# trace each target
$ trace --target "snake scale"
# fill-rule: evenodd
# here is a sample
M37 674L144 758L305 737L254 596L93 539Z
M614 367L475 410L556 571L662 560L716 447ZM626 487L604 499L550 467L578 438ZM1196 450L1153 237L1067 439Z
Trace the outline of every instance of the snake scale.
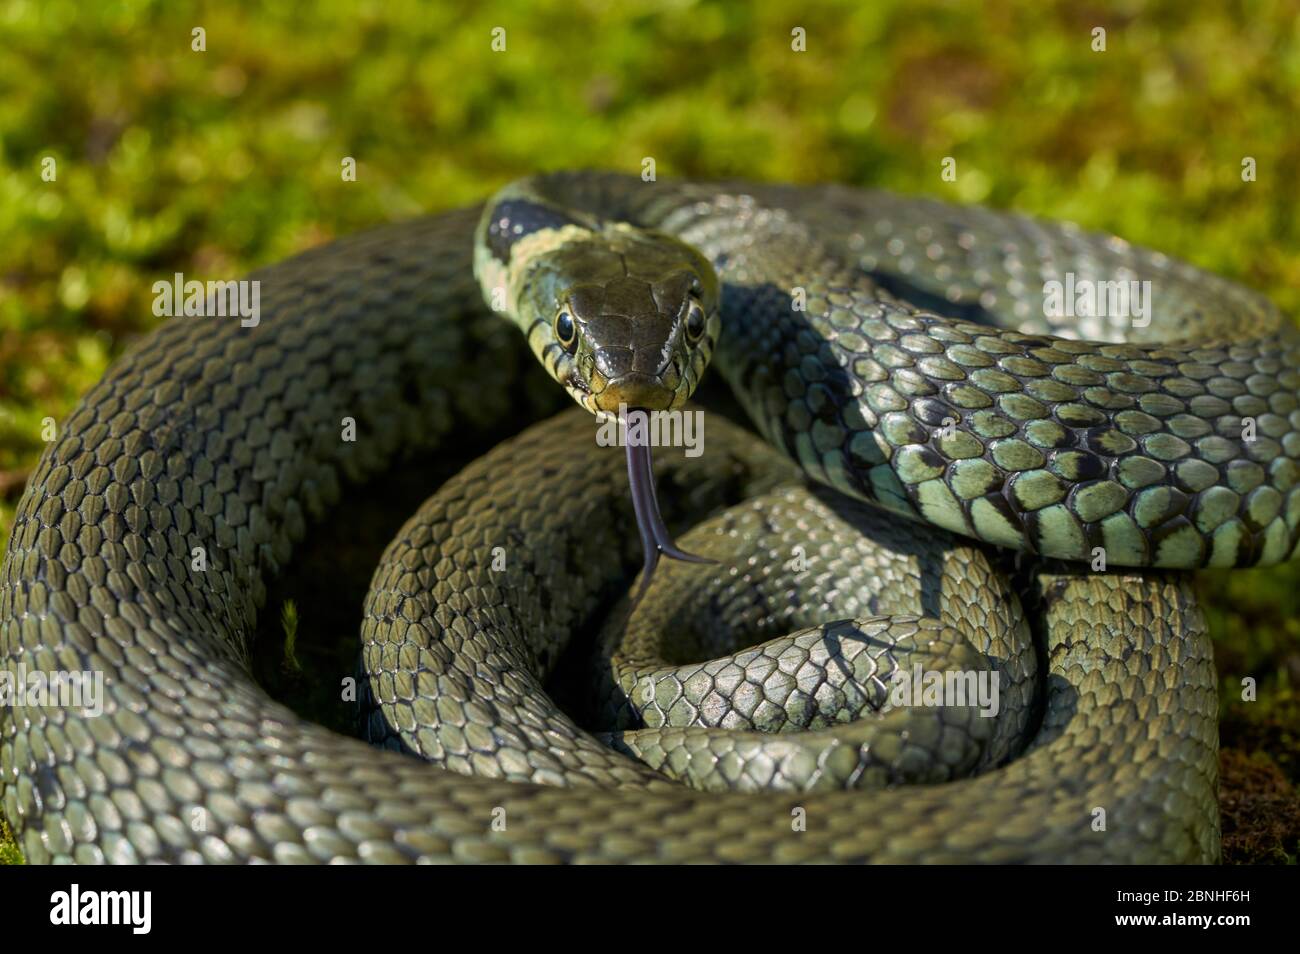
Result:
M104 672L104 713L23 703L0 708L2 806L29 861L926 861L1216 861L1218 853L1216 694L1210 644L1185 569L1274 563L1292 555L1300 524L1297 336L1262 297L1188 265L1112 238L1007 214L852 188L650 181L602 173L556 173L509 186L489 203L336 241L260 271L262 319L172 318L131 348L76 408L33 472L12 527L0 594L0 660L5 670ZM294 543L357 484L421 451L455 457L467 434L519 432L447 481L404 526L377 567L362 616L366 744L303 720L253 683L247 646L269 581L290 559ZM702 456L662 453L632 512L621 454L596 445L591 410L617 403L682 408L711 358L759 434L707 412ZM1150 280L1151 321L1118 328L1045 310L1041 290L1069 273L1074 280ZM890 678L919 666L996 675L1000 711L891 703ZM562 712L546 689L577 634L587 641L588 712ZM627 598L636 570L662 553L714 561L661 563L640 600ZM523 429L558 406L565 389L583 405Z

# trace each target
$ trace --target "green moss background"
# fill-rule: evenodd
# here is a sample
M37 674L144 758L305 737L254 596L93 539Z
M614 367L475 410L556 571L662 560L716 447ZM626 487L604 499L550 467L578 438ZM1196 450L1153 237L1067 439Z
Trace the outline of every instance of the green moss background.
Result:
M1300 2L927 2L850 0L804 5L775 2L424 2L384 0L292 4L3 0L0 16L0 537L7 538L14 506L42 445L41 420L61 420L131 338L153 327L150 284L161 277L227 278L361 227L470 202L510 178L540 169L588 165L637 171L644 156L656 159L658 173L875 185L1075 220L1176 254L1262 289L1293 315L1300 314L1300 246L1295 201L1300 163ZM1300 833L1298 730L1300 723L1300 563L1273 569L1201 577L1222 679L1225 859L1294 862ZM339 163L350 155L358 162L357 182L342 182ZM1243 676L1258 679L1258 702L1240 701ZM940 164L955 157L957 181L941 181ZM1256 160L1257 180L1242 182L1244 157ZM41 180L44 158L56 160L57 180ZM192 30L206 30L206 52L192 50ZM790 48L796 27L806 30L806 52ZM496 27L505 28L505 52L490 48ZM1092 49L1096 28L1105 29L1105 52Z

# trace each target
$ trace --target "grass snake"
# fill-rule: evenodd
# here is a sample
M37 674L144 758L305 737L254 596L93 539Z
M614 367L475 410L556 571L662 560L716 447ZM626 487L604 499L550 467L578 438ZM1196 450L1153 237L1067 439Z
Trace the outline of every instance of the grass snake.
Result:
M98 671L105 675L104 713L20 702L0 709L0 801L29 861L1115 861L1216 861L1218 853L1216 694L1210 644L1186 569L1271 564L1292 555L1300 522L1297 336L1261 296L1191 266L1111 237L983 209L849 188L642 180L582 171L514 182L483 206L363 232L260 270L262 319L172 318L133 346L78 406L42 457L18 506L0 581L0 661L7 672ZM467 435L519 431L444 484L401 529L376 569L362 615L364 741L322 729L268 696L250 677L249 642L267 587L313 520L346 519L345 490L422 451L457 456ZM759 434L711 412L700 457L597 448L591 410L684 408L712 362ZM1048 282L1149 281L1149 321L1117 322L1043 305ZM1001 692L995 718L970 705L896 705L894 677L916 670L994 675ZM578 714L556 707L547 682L564 665L591 677ZM582 405L523 429L556 409L565 391ZM629 583L644 563L642 596L629 599Z

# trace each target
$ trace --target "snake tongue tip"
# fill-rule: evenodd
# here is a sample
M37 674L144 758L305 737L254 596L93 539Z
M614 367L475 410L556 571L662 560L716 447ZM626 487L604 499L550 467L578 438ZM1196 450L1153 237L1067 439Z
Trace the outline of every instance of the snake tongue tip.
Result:
M663 520L657 500L653 473L651 445L628 441L625 446L631 496L644 556L642 579L634 601L638 602L648 587L661 556L684 562L707 564L717 563L714 560L684 551L675 544Z
M658 543L658 550L666 557L682 562L715 565L719 562L713 559L688 552L680 549L672 540Z

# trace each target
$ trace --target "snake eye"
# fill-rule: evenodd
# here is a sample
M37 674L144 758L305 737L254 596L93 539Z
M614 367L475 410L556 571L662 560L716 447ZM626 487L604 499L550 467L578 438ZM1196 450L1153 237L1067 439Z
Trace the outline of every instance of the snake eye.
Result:
M554 322L554 331L557 339L567 352L572 353L577 343L576 325L572 316L567 310L561 310L557 315Z
M686 336L691 343L697 342L703 337L707 324L704 309L697 301L691 301L685 324Z

